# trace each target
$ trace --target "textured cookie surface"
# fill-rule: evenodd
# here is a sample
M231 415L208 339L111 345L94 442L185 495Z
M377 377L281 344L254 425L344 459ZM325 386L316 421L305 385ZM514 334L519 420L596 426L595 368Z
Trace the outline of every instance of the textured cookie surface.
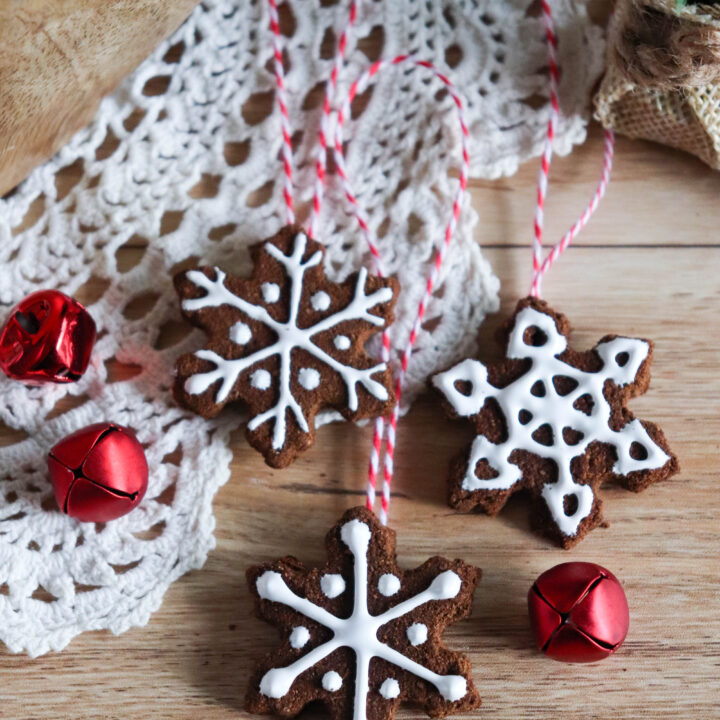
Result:
M323 702L333 720L390 720L401 702L408 702L436 717L477 707L481 702L470 676L469 659L444 647L442 633L447 625L469 615L475 587L481 571L461 561L433 557L414 570L402 571L395 561L395 532L380 525L372 512L360 507L349 510L327 535L328 562L320 569L307 569L292 556L247 570L249 588L256 597L256 614L277 627L283 639L279 648L260 663L250 682L246 700L246 710L256 713L274 713L286 716L297 715L310 701Z
M323 407L332 407L351 420L388 414L394 403L391 374L385 363L373 361L364 350L367 339L391 323L398 289L396 281L370 276L364 268L341 284L328 281L323 270L323 248L296 226L287 226L273 237L250 248L255 270L249 280L231 276L216 268L205 267L180 273L174 278L184 317L209 335L204 349L178 359L174 392L177 402L206 417L215 416L226 404L241 401L249 408L248 439L272 467L284 467L314 442L314 415Z
M577 352L567 346L571 327L565 316L552 310L544 301L528 297L519 302L514 316L501 331L507 358L499 364L487 366L471 358L432 378L432 384L444 397L449 414L469 418L478 432L470 448L452 463L449 481L449 503L464 511L478 509L495 516L515 491L525 488L535 497L533 526L568 548L578 542L587 532L603 522L596 489L605 480L614 480L636 492L675 473L679 466L660 429L652 423L636 419L626 406L629 399L647 391L653 347L651 341L607 335L591 351Z

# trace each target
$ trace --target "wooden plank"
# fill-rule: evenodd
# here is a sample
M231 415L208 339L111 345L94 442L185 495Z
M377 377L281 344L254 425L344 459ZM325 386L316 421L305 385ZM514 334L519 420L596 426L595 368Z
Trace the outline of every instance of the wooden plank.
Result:
M0 3L0 27L2 34L0 45L0 196L27 176L31 169L45 160L70 139L73 134L91 120L100 101L166 37L178 27L196 4L198 0L167 0L161 3L148 0L26 0L22 3L10 2Z
M446 636L449 646L470 653L485 705L471 717L544 720L559 718L717 718L720 621L718 614L718 517L717 462L720 434L718 361L720 244L717 236L719 175L708 174L694 159L644 143L619 142L618 171L607 200L578 243L551 272L546 281L546 298L569 316L577 330L572 343L585 348L609 331L649 337L657 342L651 391L630 405L637 414L662 424L684 468L678 476L637 496L612 486L601 490L611 528L595 530L575 549L567 553L528 533L527 502L519 497L496 519L456 514L444 504L444 481L448 460L470 440L467 426L445 420L433 398L422 399L400 425L392 524L398 532L399 563L409 568L435 553L461 557L484 568L472 618L451 628ZM2 652L5 681L0 689L1 716L11 718L228 718L247 717L241 709L247 675L254 659L276 644L275 629L254 619L243 574L247 565L293 552L309 564L323 562L323 534L348 506L362 501L371 430L342 424L320 429L316 446L286 471L270 470L237 431L233 439L232 478L215 499L218 545L204 569L177 581L148 625L115 638L106 633L88 633L76 639L65 652L34 660ZM592 560L609 566L624 582L631 608L631 631L619 654L595 666L570 666L546 660L534 651L527 623L525 595L536 575L567 559ZM476 235L502 282L502 311L478 330L483 359L498 358L492 334L529 284L532 188L537 167L533 161L515 177L495 184L474 182L474 201L483 218ZM581 208L593 185L601 150L600 132L594 131L587 146L559 164L551 190L548 238L556 236ZM402 709L398 718L421 717L415 710ZM142 249L129 246L128 258ZM0 429L0 439L14 440Z

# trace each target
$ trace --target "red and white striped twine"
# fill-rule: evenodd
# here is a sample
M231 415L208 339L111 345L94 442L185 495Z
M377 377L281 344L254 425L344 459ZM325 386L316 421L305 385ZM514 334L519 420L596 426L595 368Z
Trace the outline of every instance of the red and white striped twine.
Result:
M557 37L554 26L551 7L548 0L542 0L541 4L548 52L549 76L550 110L546 141L541 159L541 164L538 176L532 251L533 255L533 274L530 295L534 297L540 297L543 277L558 258L569 246L594 213L606 191L612 168L615 138L612 130L605 130L603 164L603 169L599 183L588 205L579 218L557 244L553 247L543 262L543 245L544 211L548 188L550 166L552 161L553 149L560 109L558 95L559 79L560 75L557 59Z
M445 86L455 105L461 130L461 145L462 159L458 189L453 202L452 212L443 236L436 249L431 268L425 283L425 290L419 304L416 317L402 355L400 370L395 381L396 402L387 425L382 417L375 422L368 473L366 500L367 507L372 510L375 504L383 434L387 432L383 474L380 516L381 524L387 524L393 476L397 426L403 389L408 366L424 318L443 263L455 232L463 196L466 190L469 167L469 153L468 148L469 134L464 114L462 101L453 83L431 63L408 55L400 55L392 59L377 61L352 84L344 101L338 112L334 144L334 156L338 174L342 181L345 193L368 244L373 260L375 272L383 277L382 258L376 239L349 179L343 153L343 126L350 114L351 103L357 94L363 92L375 76L383 69L405 63L430 70ZM390 358L390 339L386 329L382 338L382 359L387 363Z
M293 205L293 159L292 138L284 76L284 72L278 10L276 0L268 0L270 23L273 38L274 68L276 87L276 96L281 116L281 129L283 140L283 160L284 182L283 192L286 210L286 222L292 225L295 221L295 215Z

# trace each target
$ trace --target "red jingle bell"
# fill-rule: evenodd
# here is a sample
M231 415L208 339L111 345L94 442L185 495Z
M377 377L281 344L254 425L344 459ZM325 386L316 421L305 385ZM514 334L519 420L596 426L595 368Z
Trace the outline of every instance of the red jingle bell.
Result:
M106 522L127 514L141 502L147 489L148 479L148 468L144 450L132 431L124 427L110 423L99 423L81 429L65 437L52 448L48 456L48 467L57 502L63 512L83 522Z
M556 566L540 575L528 594L528 606L532 628L539 650L555 660L577 663L593 662L609 656L621 645L627 634L629 626L629 611L626 596L620 583L612 573L598 565L586 562L568 562Z
M96 335L96 326L88 311L77 301L56 290L41 290L28 296L12 309L9 316L0 330L0 368L8 377L32 384L38 384L47 382L62 383L77 381L86 370Z

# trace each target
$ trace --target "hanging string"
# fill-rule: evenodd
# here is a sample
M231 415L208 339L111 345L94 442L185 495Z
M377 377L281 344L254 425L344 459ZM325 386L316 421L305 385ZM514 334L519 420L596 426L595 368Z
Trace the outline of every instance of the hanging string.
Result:
M331 74L326 84L322 112L318 134L318 145L315 163L315 179L311 213L308 225L308 233L310 237L316 238L317 225L324 198L324 190L326 175L328 125L339 74L344 62L349 34L356 22L359 2L352 0L350 4L347 23L338 41ZM287 101L277 0L268 0L271 30L273 39L274 69L277 101L281 117L281 127L283 139L283 159L284 181L283 193L286 209L286 223L292 225L295 221L294 204L292 136Z
M540 297L543 277L558 258L569 246L594 213L606 191L610 178L614 153L615 138L612 130L606 130L604 138L603 168L600 180L589 203L580 217L553 248L543 261L543 246L544 212L548 188L550 166L552 161L554 141L560 112L558 91L560 74L557 59L557 36L555 30L551 7L548 0L542 0L541 4L548 53L549 73L550 115L537 183L537 191L534 221L534 234L532 247L533 261L533 274L530 295L534 297Z
M345 28L339 38L330 77L326 85L322 114L318 134L318 145L315 166L316 173L314 194L309 225L309 236L315 237L324 195L328 141L328 125L339 74L344 62L348 36L356 21L358 5L356 1L352 0L350 4L348 20Z
M396 378L395 387L396 401L388 424L381 417L375 423L368 473L366 500L367 507L374 511L383 435L387 431L381 503L379 517L382 524L387 524L390 503L396 443L396 433L401 401L408 367L417 338L449 247L455 232L469 173L468 128L465 120L462 101L453 83L431 63L408 55L400 55L392 59L377 61L351 85L347 95L338 112L334 145L335 164L347 198L371 252L376 274L384 276L382 259L375 234L370 227L366 214L359 202L348 175L343 152L343 126L350 114L351 104L357 94L365 91L372 80L381 70L405 63L430 70L445 86L455 105L461 130L461 145L462 159L458 189L454 198L451 215L442 238L436 248L430 271L425 282L425 287L410 334L402 355L400 369ZM387 363L390 358L390 340L386 329L382 339L382 359Z
M273 40L274 64L274 70L276 86L276 96L281 118L281 129L283 140L283 158L284 186L283 191L286 213L286 224L295 224L295 215L293 205L293 161L292 136L288 109L284 75L282 48L280 33L278 9L276 0L268 0L270 19L270 24Z

